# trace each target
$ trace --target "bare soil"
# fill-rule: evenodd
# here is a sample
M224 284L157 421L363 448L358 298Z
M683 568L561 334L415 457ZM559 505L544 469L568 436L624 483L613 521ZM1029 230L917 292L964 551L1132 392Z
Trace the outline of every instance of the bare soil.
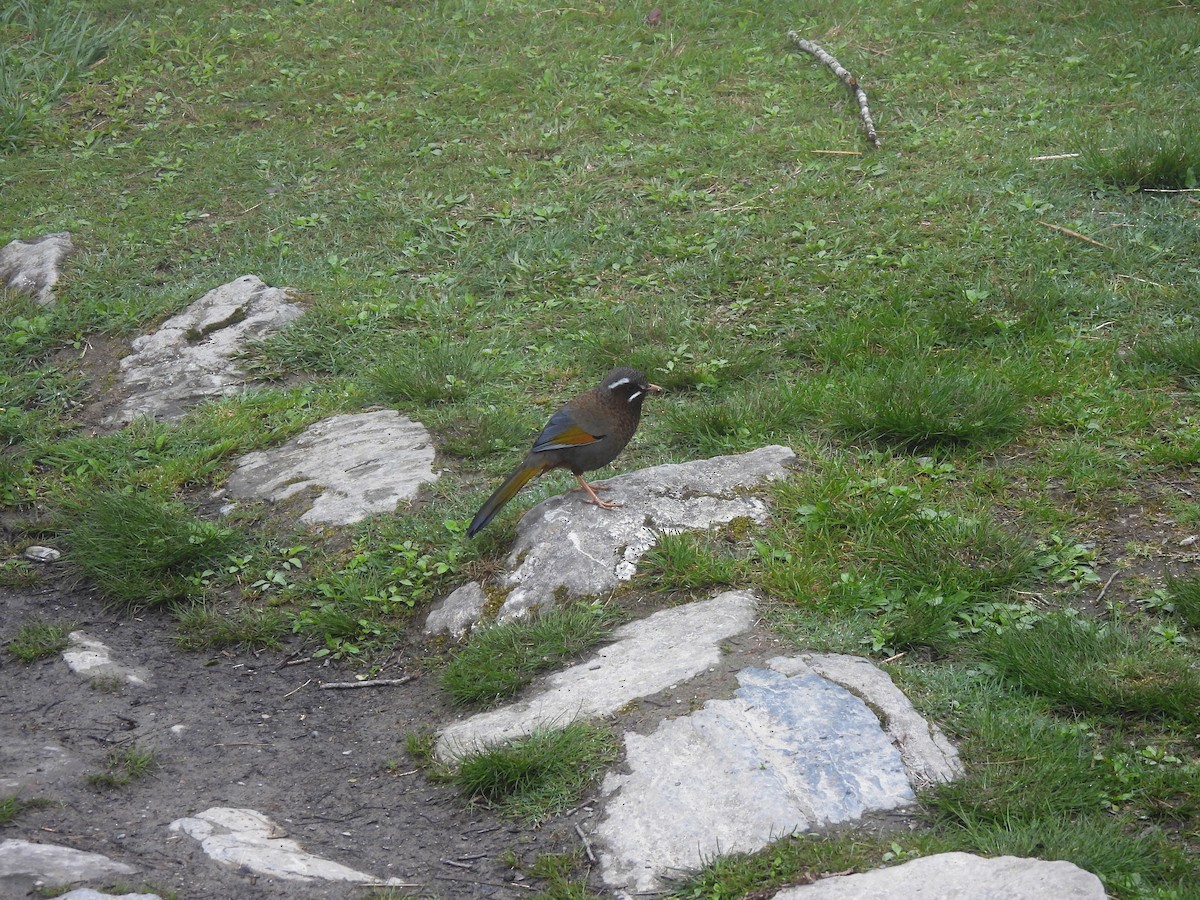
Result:
M0 642L7 643L29 618L69 623L110 646L117 661L144 666L152 673L149 685L87 683L57 655L26 665L0 652L0 778L20 776L41 765L18 796L49 803L22 811L0 836L61 845L102 854L139 869L116 886L199 900L362 897L372 890L343 883L277 881L215 863L192 837L169 831L170 822L215 806L252 808L266 815L307 851L378 877L403 879L411 896L453 898L529 898L535 881L510 868L511 853L528 864L540 853L579 849L579 839L567 821L536 828L509 821L467 804L454 787L432 781L405 752L405 733L426 731L455 717L431 676L401 686L351 690L320 690L321 682L351 680L355 672L311 663L283 667L284 654L229 652L193 654L174 647L170 619L156 614L125 620L107 612L88 592L51 584L20 590L0 588ZM87 775L106 771L109 752L132 745L152 751L159 767L153 774L110 789L93 787ZM63 748L57 758L46 746Z

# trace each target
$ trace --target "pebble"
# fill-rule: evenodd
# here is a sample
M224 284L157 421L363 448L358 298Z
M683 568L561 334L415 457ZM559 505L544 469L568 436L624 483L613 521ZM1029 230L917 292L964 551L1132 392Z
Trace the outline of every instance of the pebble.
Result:
M35 545L26 548L23 554L25 558L36 562L47 563L52 563L58 561L61 557L61 552L53 548Z

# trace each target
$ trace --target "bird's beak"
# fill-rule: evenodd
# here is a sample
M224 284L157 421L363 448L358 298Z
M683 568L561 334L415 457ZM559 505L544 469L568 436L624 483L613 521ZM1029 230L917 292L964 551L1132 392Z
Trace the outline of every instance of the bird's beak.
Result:
M647 389L651 392L662 392L663 389L659 386L651 383L647 385Z

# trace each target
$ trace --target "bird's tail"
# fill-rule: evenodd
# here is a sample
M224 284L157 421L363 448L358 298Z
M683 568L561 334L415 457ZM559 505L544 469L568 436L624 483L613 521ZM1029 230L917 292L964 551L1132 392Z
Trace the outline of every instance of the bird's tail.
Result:
M474 517L467 531L468 537L472 537L489 523L504 505L526 484L535 477L543 473L548 467L537 462L525 462L511 473L481 507Z

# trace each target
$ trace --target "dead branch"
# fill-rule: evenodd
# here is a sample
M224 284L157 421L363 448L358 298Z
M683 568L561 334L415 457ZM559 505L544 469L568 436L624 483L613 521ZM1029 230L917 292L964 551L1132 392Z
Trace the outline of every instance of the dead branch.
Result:
M871 115L866 94L855 77L847 70L830 54L817 44L801 38L795 31L789 31L788 36L798 48L814 56L832 70L854 93L859 106L860 116L863 122L868 138L877 149L881 145Z
M1074 152L1072 153L1065 153L1044 155L1027 157L1027 160L1032 161L1057 160L1060 159L1077 158L1081 156L1081 153Z
M322 683L319 688L324 690L339 689L352 689L369 687L396 686L411 682L417 676L410 675L399 678L367 680L362 681Z
M1039 220L1037 223L1051 229L1068 235L1107 250L1112 250L1113 248L1096 240L1071 229L1058 225Z

